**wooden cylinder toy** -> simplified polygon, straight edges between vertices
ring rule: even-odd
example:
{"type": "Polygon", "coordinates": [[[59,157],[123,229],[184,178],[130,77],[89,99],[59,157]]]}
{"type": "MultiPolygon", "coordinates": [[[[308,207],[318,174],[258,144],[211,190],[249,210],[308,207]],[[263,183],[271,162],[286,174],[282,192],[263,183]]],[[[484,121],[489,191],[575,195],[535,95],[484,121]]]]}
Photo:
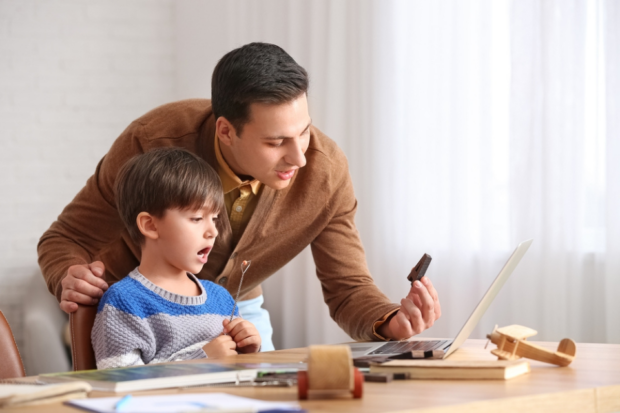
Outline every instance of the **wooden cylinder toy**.
{"type": "Polygon", "coordinates": [[[345,345],[317,345],[309,347],[308,364],[307,371],[302,371],[298,372],[298,389],[299,399],[307,399],[310,392],[317,396],[344,392],[352,394],[354,398],[361,398],[363,393],[363,375],[353,365],[350,347],[345,345]]]}

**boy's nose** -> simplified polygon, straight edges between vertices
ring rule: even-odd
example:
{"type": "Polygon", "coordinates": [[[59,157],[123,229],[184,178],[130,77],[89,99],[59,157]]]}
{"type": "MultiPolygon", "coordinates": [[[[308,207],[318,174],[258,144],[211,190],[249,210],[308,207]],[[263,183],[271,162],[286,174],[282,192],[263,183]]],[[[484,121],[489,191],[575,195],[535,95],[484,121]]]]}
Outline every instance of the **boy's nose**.
{"type": "Polygon", "coordinates": [[[204,235],[206,239],[212,238],[216,238],[219,233],[219,232],[215,223],[212,223],[206,230],[204,235]]]}

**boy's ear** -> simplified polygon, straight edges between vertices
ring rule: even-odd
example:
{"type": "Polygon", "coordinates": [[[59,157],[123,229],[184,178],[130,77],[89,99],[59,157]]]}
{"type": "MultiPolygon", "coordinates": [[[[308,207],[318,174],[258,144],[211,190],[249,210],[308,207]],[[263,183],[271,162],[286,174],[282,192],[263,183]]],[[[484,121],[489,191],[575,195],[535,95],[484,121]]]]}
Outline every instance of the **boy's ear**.
{"type": "Polygon", "coordinates": [[[237,137],[235,129],[233,125],[224,117],[220,116],[216,122],[216,136],[220,139],[220,143],[230,147],[234,141],[233,137],[237,137]]]}
{"type": "Polygon", "coordinates": [[[154,240],[159,238],[159,236],[155,219],[152,215],[146,212],[140,212],[136,219],[137,226],[139,230],[145,238],[154,240]]]}

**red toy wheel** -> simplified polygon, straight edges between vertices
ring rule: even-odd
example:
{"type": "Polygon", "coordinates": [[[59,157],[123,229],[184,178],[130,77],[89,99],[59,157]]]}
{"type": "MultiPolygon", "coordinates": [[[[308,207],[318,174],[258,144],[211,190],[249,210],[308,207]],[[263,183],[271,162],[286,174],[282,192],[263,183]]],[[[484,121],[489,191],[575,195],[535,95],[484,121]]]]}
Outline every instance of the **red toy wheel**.
{"type": "Polygon", "coordinates": [[[362,398],[363,392],[363,388],[364,378],[362,373],[356,368],[354,368],[354,381],[353,398],[362,398]]]}
{"type": "Polygon", "coordinates": [[[298,371],[297,375],[298,385],[298,398],[301,400],[307,400],[308,398],[308,378],[307,371],[298,371]]]}

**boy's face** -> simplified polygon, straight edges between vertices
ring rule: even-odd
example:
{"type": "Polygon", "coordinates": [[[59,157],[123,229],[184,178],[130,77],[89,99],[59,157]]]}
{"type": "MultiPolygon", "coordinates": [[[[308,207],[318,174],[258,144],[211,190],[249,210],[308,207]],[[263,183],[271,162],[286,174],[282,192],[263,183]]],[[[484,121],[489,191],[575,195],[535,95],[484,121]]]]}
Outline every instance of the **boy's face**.
{"type": "Polygon", "coordinates": [[[170,266],[170,270],[188,272],[195,274],[199,272],[207,261],[218,232],[215,223],[218,215],[204,208],[197,211],[173,209],[168,209],[162,218],[153,217],[154,223],[157,228],[158,237],[154,241],[158,247],[158,251],[166,265],[170,266]]]}
{"type": "Polygon", "coordinates": [[[274,189],[282,189],[287,187],[296,171],[306,164],[305,153],[309,146],[311,120],[308,110],[307,96],[304,94],[292,101],[280,105],[253,103],[250,107],[250,119],[243,127],[241,136],[237,135],[236,131],[225,118],[219,117],[216,126],[224,157],[231,168],[236,174],[250,176],[257,179],[264,184],[274,189]]]}

